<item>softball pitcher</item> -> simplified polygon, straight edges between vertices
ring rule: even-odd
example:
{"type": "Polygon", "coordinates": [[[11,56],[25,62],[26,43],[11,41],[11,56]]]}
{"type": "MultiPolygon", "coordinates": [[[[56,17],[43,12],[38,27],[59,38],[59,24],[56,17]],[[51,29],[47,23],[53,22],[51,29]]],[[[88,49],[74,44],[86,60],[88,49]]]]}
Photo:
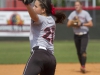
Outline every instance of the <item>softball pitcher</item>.
{"type": "Polygon", "coordinates": [[[66,17],[63,13],[55,13],[55,10],[52,4],[51,5],[51,0],[34,0],[34,5],[32,8],[30,5],[31,2],[33,2],[33,0],[22,0],[22,1],[25,5],[32,20],[31,21],[30,33],[29,40],[30,38],[31,51],[31,55],[28,61],[24,70],[23,75],[39,75],[37,74],[44,75],[54,75],[56,67],[56,60],[53,54],[54,52],[54,47],[53,43],[55,36],[56,23],[62,23],[66,17]]]}
{"type": "Polygon", "coordinates": [[[92,19],[89,13],[86,11],[82,9],[82,3],[80,1],[76,1],[75,4],[75,11],[74,11],[69,15],[68,20],[67,26],[70,27],[72,27],[74,32],[74,40],[77,51],[77,54],[81,65],[81,69],[82,73],[85,73],[86,72],[85,67],[87,54],[86,56],[86,50],[88,42],[89,36],[89,27],[92,27],[93,26],[92,19]],[[80,21],[80,22],[75,23],[72,25],[73,20],[76,18],[77,16],[78,18],[80,21]]]}

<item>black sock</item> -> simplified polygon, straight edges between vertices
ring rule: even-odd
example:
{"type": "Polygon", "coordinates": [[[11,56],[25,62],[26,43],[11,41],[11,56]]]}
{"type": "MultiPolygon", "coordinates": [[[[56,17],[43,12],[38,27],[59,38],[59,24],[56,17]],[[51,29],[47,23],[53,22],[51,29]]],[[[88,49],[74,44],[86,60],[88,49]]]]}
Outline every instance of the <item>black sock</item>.
{"type": "Polygon", "coordinates": [[[78,54],[78,58],[81,65],[82,65],[81,54],[78,54]]]}
{"type": "Polygon", "coordinates": [[[81,65],[84,66],[85,66],[87,57],[86,58],[86,54],[82,54],[81,59],[81,65]]]}

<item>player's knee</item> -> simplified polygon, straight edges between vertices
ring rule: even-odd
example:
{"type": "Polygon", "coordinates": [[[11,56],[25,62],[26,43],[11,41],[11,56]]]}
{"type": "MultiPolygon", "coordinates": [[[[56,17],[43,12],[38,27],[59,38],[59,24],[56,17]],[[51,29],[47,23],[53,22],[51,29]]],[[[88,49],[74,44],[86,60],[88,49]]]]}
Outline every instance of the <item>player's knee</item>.
{"type": "Polygon", "coordinates": [[[86,57],[87,56],[86,52],[82,52],[82,57],[86,57]]]}
{"type": "Polygon", "coordinates": [[[87,53],[86,55],[86,52],[82,51],[81,52],[77,52],[77,56],[78,55],[85,57],[86,57],[87,53]]]}

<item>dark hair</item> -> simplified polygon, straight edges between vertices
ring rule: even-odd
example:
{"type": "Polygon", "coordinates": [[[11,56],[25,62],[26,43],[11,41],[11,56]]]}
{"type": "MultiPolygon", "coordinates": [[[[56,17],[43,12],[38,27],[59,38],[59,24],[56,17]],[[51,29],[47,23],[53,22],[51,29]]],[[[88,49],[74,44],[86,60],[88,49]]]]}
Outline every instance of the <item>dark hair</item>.
{"type": "Polygon", "coordinates": [[[74,1],[76,2],[74,3],[79,2],[82,6],[82,2],[80,0],[76,0],[78,1],[74,1]]]}
{"type": "Polygon", "coordinates": [[[54,22],[59,23],[63,23],[66,18],[65,14],[61,12],[58,12],[54,14],[52,14],[52,4],[51,0],[38,0],[40,3],[41,8],[44,8],[46,11],[47,16],[48,15],[52,15],[56,17],[56,21],[54,22]]]}
{"type": "Polygon", "coordinates": [[[56,12],[56,14],[54,15],[56,18],[56,23],[63,23],[66,18],[66,15],[62,12],[56,12]]]}

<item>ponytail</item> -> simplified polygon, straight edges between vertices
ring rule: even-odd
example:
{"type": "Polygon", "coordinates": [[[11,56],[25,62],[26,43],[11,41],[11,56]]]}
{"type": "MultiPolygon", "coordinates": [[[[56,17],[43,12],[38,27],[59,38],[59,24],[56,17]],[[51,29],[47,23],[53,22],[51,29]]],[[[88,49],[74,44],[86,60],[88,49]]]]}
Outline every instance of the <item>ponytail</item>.
{"type": "Polygon", "coordinates": [[[56,11],[54,6],[52,4],[51,7],[51,11],[52,15],[56,17],[56,21],[54,22],[59,23],[63,23],[66,18],[65,14],[62,12],[54,12],[56,11]]]}
{"type": "Polygon", "coordinates": [[[56,17],[56,21],[54,22],[59,23],[63,23],[66,18],[66,15],[62,12],[56,12],[54,16],[56,17]]]}

